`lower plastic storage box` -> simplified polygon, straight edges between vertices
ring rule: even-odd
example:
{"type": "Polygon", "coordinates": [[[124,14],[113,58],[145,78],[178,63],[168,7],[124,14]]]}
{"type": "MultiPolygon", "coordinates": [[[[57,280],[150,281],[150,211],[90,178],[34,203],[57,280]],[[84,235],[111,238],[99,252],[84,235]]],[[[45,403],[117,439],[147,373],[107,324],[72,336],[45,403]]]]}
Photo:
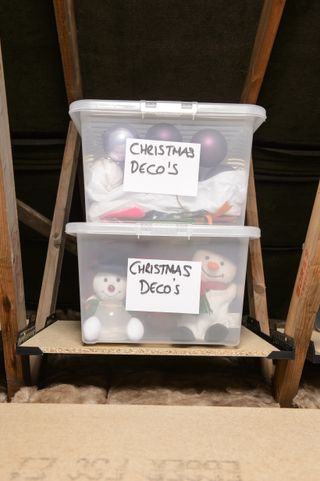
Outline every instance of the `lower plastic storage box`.
{"type": "Polygon", "coordinates": [[[69,112],[81,135],[82,141],[86,206],[86,219],[91,222],[130,221],[144,221],[185,222],[199,224],[223,224],[244,225],[248,178],[253,134],[265,119],[265,109],[256,105],[236,104],[219,104],[187,102],[86,100],[79,100],[71,104],[69,112]]]}
{"type": "Polygon", "coordinates": [[[71,223],[66,225],[66,232],[77,236],[80,286],[82,339],[84,343],[154,343],[238,345],[240,337],[249,238],[260,238],[260,228],[241,226],[200,226],[183,224],[119,223],[98,224],[92,223],[71,223]]]}

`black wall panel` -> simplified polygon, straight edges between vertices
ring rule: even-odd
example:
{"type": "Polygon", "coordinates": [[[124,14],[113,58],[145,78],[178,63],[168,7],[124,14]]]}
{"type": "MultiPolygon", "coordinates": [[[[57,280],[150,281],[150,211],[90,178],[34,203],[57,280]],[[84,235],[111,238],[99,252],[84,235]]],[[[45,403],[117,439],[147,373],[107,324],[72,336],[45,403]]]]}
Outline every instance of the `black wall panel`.
{"type": "MultiPolygon", "coordinates": [[[[90,0],[75,0],[84,94],[86,98],[193,100],[213,102],[238,102],[241,94],[263,0],[90,0]]],[[[307,227],[320,172],[319,114],[320,110],[319,82],[320,74],[320,2],[316,0],[289,0],[286,6],[258,102],[267,109],[267,121],[256,133],[253,153],[270,317],[285,317],[307,227]]],[[[50,218],[53,211],[68,121],[68,106],[65,91],[52,2],[41,0],[5,0],[0,3],[0,27],[12,138],[17,196],[50,218]]],[[[22,248],[27,306],[34,308],[37,304],[46,251],[47,240],[21,225],[22,248]]],[[[66,253],[57,306],[78,308],[77,270],[76,259],[66,253]]],[[[79,191],[76,185],[71,216],[73,220],[82,220],[79,191]]]]}

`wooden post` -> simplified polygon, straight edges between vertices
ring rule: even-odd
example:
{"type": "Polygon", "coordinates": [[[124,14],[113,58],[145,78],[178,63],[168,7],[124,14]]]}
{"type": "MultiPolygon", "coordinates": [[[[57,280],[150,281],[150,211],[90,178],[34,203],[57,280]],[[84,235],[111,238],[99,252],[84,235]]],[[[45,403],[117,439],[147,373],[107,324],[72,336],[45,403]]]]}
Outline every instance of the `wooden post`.
{"type": "Polygon", "coordinates": [[[27,359],[16,355],[16,342],[18,331],[26,327],[26,315],[20,245],[20,241],[17,214],[14,177],[6,95],[1,50],[0,48],[0,274],[0,318],[2,334],[4,359],[6,372],[8,395],[9,399],[23,385],[27,374],[27,359]]]}
{"type": "Polygon", "coordinates": [[[49,241],[46,261],[39,302],[36,319],[36,331],[44,327],[47,317],[54,312],[55,308],[60,278],[61,268],[65,243],[65,225],[69,217],[70,208],[72,199],[74,183],[80,147],[80,140],[73,122],[70,121],[62,164],[60,177],[49,241]]]}
{"type": "Polygon", "coordinates": [[[60,51],[62,60],[66,90],[68,101],[70,103],[83,97],[79,57],[78,50],[77,31],[76,26],[74,4],[74,0],[54,0],[54,6],[60,51]]]}
{"type": "Polygon", "coordinates": [[[318,188],[309,224],[297,275],[288,313],[285,329],[285,333],[290,336],[294,337],[296,346],[295,357],[295,361],[278,361],[276,368],[274,382],[275,396],[282,407],[291,407],[292,401],[298,390],[302,372],[314,325],[315,319],[320,303],[320,181],[318,188]]]}
{"type": "MultiPolygon", "coordinates": [[[[46,319],[55,309],[58,288],[59,284],[65,239],[64,228],[69,216],[72,197],[80,147],[80,140],[74,125],[71,121],[69,127],[63,161],[51,230],[48,251],[36,321],[37,330],[43,327],[46,319]]],[[[54,0],[54,6],[58,36],[67,96],[69,103],[82,97],[82,90],[76,26],[73,0],[54,0]]]]}
{"type": "Polygon", "coordinates": [[[284,9],[286,0],[264,0],[264,2],[258,26],[253,49],[248,71],[241,97],[241,102],[256,104],[261,88],[269,60],[284,9]]]}
{"type": "MultiPolygon", "coordinates": [[[[241,97],[241,102],[254,104],[257,102],[271,53],[282,15],[285,4],[285,0],[265,0],[263,6],[258,26],[248,71],[241,97]]],[[[269,334],[270,330],[262,255],[261,244],[260,238],[249,242],[248,270],[247,281],[250,314],[259,321],[262,332],[269,334]]],[[[255,185],[253,163],[251,159],[248,187],[248,196],[247,200],[246,221],[248,225],[255,226],[259,226],[259,221],[255,185]]],[[[263,359],[262,366],[266,379],[270,381],[273,374],[273,367],[271,361],[263,359]]]]}
{"type": "MultiPolygon", "coordinates": [[[[68,102],[70,103],[76,100],[83,98],[83,94],[81,77],[79,53],[78,48],[77,30],[75,16],[74,0],[53,0],[59,44],[64,76],[65,85],[68,102]]],[[[77,176],[77,180],[83,217],[85,218],[84,174],[81,161],[78,166],[77,176]]]]}
{"type": "MultiPolygon", "coordinates": [[[[67,137],[54,213],[49,241],[45,268],[36,319],[36,331],[44,327],[46,319],[55,309],[60,279],[61,269],[66,237],[64,231],[69,215],[78,163],[80,148],[80,140],[74,124],[70,121],[67,137]]],[[[82,97],[82,88],[76,26],[73,0],[53,0],[60,51],[64,75],[67,97],[69,103],[82,97]]],[[[39,358],[32,358],[32,378],[34,382],[38,376],[40,365],[39,358]]],[[[78,178],[82,208],[84,213],[85,207],[81,166],[78,178]]]]}
{"type": "MultiPolygon", "coordinates": [[[[285,4],[285,0],[265,0],[263,6],[258,26],[248,71],[241,97],[241,102],[254,104],[257,102],[269,60],[282,15],[285,4]]],[[[269,322],[267,305],[266,292],[260,239],[255,240],[251,240],[249,246],[248,281],[249,298],[251,315],[259,321],[262,331],[269,334],[269,322]]],[[[251,160],[251,165],[249,178],[247,206],[246,216],[247,224],[253,226],[259,226],[259,222],[255,186],[253,165],[251,160]]]]}
{"type": "MultiPolygon", "coordinates": [[[[264,274],[262,254],[261,243],[260,239],[256,239],[249,242],[248,271],[247,279],[249,307],[251,316],[259,321],[262,332],[269,334],[270,330],[267,304],[266,289],[264,274]]],[[[259,222],[254,178],[252,161],[251,160],[248,188],[246,219],[247,224],[251,226],[259,226],[259,222]]]]}

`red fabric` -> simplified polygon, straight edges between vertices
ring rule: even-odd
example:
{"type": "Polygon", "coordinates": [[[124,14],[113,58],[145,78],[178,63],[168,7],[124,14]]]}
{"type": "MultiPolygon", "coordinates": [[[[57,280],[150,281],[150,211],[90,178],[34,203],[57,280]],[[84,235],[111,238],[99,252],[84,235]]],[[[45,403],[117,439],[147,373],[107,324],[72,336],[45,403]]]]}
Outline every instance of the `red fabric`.
{"type": "Polygon", "coordinates": [[[200,294],[201,296],[205,295],[206,292],[210,290],[224,290],[227,288],[228,284],[218,281],[202,281],[201,283],[201,287],[200,294]]]}
{"type": "Polygon", "coordinates": [[[106,213],[101,215],[100,218],[102,220],[106,220],[113,217],[120,218],[130,218],[134,219],[138,218],[142,218],[145,216],[145,212],[141,209],[137,207],[133,207],[133,208],[126,209],[121,211],[115,211],[106,213]]]}

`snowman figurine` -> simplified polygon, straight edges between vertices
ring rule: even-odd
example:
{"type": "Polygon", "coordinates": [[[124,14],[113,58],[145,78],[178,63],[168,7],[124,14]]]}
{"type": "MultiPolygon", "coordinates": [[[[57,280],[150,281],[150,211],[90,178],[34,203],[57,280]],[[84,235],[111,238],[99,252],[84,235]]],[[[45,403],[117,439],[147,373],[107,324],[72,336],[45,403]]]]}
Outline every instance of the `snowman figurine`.
{"type": "Polygon", "coordinates": [[[124,301],[126,294],[126,278],[113,270],[102,270],[95,275],[93,281],[93,289],[95,294],[88,299],[85,303],[84,310],[93,314],[82,322],[82,334],[83,342],[87,343],[106,342],[115,342],[138,341],[143,337],[144,331],[144,326],[140,320],[132,316],[125,310],[124,301]]]}
{"type": "Polygon", "coordinates": [[[207,250],[198,250],[193,257],[193,261],[199,261],[202,263],[201,278],[200,301],[200,314],[197,316],[185,316],[179,321],[176,338],[180,340],[193,342],[196,341],[202,341],[210,343],[222,343],[228,335],[228,321],[229,307],[232,301],[236,298],[237,292],[237,286],[234,280],[237,271],[236,264],[230,259],[224,255],[207,250]]]}

